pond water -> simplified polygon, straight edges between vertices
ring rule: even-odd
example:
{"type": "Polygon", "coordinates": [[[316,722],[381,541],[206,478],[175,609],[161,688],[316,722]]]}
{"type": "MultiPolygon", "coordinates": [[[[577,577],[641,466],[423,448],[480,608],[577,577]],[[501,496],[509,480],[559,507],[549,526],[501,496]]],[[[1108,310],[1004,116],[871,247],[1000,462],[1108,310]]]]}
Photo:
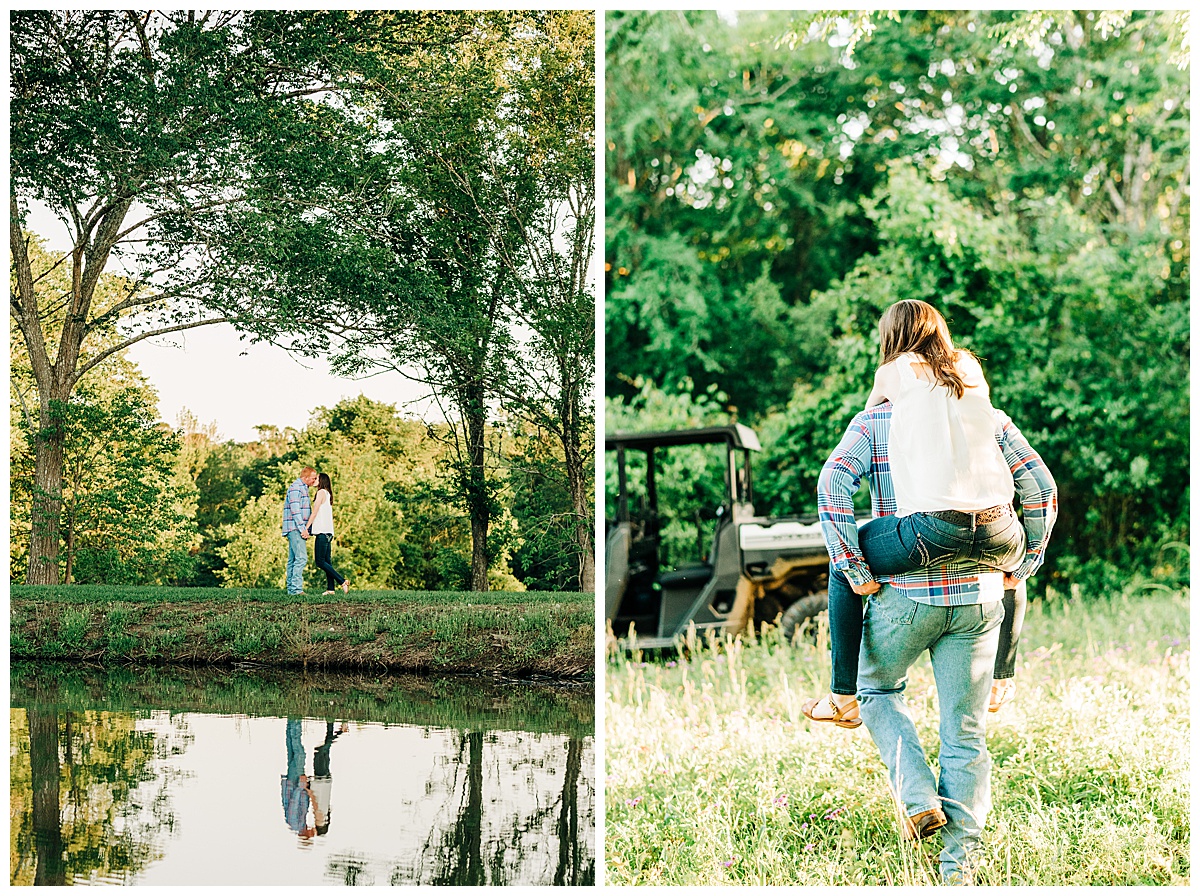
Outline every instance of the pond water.
{"type": "Polygon", "coordinates": [[[595,883],[595,763],[592,689],[492,683],[486,680],[348,676],[242,670],[106,671],[14,663],[10,678],[11,884],[128,884],[367,885],[412,884],[589,885],[595,883]]]}

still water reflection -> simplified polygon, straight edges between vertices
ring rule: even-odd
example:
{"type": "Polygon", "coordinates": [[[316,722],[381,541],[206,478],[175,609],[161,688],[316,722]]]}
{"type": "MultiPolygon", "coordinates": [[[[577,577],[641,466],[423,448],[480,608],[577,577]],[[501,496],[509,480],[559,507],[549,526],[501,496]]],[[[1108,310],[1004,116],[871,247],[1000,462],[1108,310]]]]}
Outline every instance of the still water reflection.
{"type": "Polygon", "coordinates": [[[290,675],[221,671],[96,672],[14,665],[11,686],[11,884],[591,884],[595,882],[593,691],[454,680],[290,675]]]}

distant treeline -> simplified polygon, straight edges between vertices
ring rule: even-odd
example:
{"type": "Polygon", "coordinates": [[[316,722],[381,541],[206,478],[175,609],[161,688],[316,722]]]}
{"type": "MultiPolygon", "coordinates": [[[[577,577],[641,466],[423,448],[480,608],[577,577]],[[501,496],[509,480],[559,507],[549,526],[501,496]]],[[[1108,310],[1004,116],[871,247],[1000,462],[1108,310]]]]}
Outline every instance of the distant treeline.
{"type": "MultiPolygon", "coordinates": [[[[304,429],[260,427],[260,438],[248,443],[220,439],[217,424],[202,425],[186,413],[176,430],[157,420],[153,391],[129,361],[110,362],[109,376],[92,378],[67,408],[62,569],[64,580],[78,583],[282,587],[286,545],[280,535],[284,492],[306,463],[330,475],[333,483],[336,563],[357,589],[455,590],[470,587],[471,537],[468,514],[447,472],[451,450],[443,440],[445,428],[404,417],[393,406],[358,397],[318,410],[304,429]]],[[[501,483],[489,538],[489,587],[508,590],[572,590],[578,588],[578,561],[562,464],[552,441],[528,430],[494,428],[488,432],[489,466],[501,483]]],[[[17,582],[27,566],[33,458],[20,415],[14,411],[11,444],[12,526],[10,575],[17,582]]],[[[324,577],[310,562],[307,590],[323,590],[324,577]]]]}

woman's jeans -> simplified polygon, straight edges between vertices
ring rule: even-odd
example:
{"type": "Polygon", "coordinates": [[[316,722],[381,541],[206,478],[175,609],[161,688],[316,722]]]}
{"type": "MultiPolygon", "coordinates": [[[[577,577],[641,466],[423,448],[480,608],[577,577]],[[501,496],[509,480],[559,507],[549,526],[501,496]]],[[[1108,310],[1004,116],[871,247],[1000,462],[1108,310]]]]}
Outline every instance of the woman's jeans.
{"type": "MultiPolygon", "coordinates": [[[[897,575],[932,565],[959,560],[973,560],[1003,571],[1015,569],[1023,558],[1025,550],[1024,529],[1013,512],[998,519],[975,527],[963,526],[924,513],[876,518],[859,528],[859,545],[874,577],[897,575]]],[[[854,695],[857,691],[858,663],[863,626],[864,599],[853,591],[844,572],[834,569],[831,563],[828,592],[832,667],[831,692],[841,695],[854,695]]],[[[1001,650],[997,658],[996,677],[1012,677],[1019,626],[1012,628],[1017,614],[1005,593],[1006,616],[1001,632],[1001,650]]],[[[1018,589],[1021,617],[1024,610],[1024,587],[1018,589]]]]}
{"type": "Polygon", "coordinates": [[[344,582],[345,578],[333,566],[331,560],[331,545],[334,535],[326,533],[315,534],[315,564],[325,572],[327,581],[326,590],[331,591],[344,582]]]}

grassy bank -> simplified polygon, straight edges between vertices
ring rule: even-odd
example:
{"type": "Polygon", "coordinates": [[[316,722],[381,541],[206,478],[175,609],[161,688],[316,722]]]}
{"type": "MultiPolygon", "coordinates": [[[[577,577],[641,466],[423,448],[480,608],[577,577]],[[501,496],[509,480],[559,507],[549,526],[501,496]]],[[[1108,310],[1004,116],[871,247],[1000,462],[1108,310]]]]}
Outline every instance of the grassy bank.
{"type": "MultiPolygon", "coordinates": [[[[613,661],[606,672],[607,884],[705,885],[710,884],[893,885],[937,883],[938,836],[914,849],[901,844],[882,764],[865,728],[849,731],[808,722],[799,711],[804,698],[824,693],[829,669],[823,644],[788,647],[770,633],[756,644],[706,644],[690,655],[646,663],[636,656],[613,661]]],[[[1031,604],[1022,641],[1016,700],[988,721],[994,805],[983,840],[981,885],[1186,884],[1189,878],[1189,642],[1187,596],[1142,594],[1105,601],[1031,604]]],[[[913,668],[906,695],[929,756],[937,753],[937,711],[931,671],[925,660],[913,668]]]]}
{"type": "Polygon", "coordinates": [[[515,676],[591,677],[594,669],[594,606],[591,594],[524,592],[432,592],[354,591],[334,598],[315,595],[291,596],[272,590],[75,586],[12,586],[9,649],[14,659],[93,661],[103,663],[224,664],[247,661],[271,666],[451,673],[483,672],[515,676]]]}

